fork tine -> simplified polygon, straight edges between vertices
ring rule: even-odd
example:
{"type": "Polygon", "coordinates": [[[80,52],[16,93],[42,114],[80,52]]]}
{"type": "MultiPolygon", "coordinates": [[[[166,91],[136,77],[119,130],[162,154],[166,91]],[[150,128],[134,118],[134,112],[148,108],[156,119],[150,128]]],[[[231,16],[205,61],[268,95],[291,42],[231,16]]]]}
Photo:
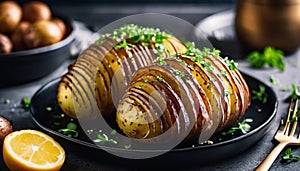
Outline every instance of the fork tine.
{"type": "MultiPolygon", "coordinates": [[[[289,136],[293,136],[296,130],[298,122],[298,121],[297,117],[296,119],[293,123],[293,125],[290,133],[289,136]]],[[[298,99],[296,99],[296,100],[292,114],[292,116],[295,116],[297,112],[298,104],[298,99]]]]}
{"type": "Polygon", "coordinates": [[[292,109],[293,99],[291,98],[288,110],[287,117],[285,122],[285,126],[283,132],[285,135],[289,133],[288,132],[290,125],[290,117],[292,109]]]}

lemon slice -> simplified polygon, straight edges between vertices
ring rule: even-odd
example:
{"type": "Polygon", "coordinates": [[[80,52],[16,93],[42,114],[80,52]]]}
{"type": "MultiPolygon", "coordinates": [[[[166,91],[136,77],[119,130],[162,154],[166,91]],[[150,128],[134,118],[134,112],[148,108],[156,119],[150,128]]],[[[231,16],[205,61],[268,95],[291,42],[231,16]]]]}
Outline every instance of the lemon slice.
{"type": "Polygon", "coordinates": [[[40,170],[55,171],[59,170],[62,166],[65,160],[65,152],[61,145],[52,138],[44,133],[34,130],[21,130],[13,132],[6,136],[3,146],[3,158],[8,168],[12,171],[22,170],[23,171],[35,171],[40,170]]]}

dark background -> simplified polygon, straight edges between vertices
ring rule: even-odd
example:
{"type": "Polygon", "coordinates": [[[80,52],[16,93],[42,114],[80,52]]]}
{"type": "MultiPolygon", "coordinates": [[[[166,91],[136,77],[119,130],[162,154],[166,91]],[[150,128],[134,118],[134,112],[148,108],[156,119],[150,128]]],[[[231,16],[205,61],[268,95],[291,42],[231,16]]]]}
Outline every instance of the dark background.
{"type": "MultiPolygon", "coordinates": [[[[106,3],[104,4],[123,3],[149,3],[147,4],[156,3],[186,3],[184,4],[191,3],[201,4],[204,3],[215,3],[213,4],[222,3],[233,3],[237,0],[41,0],[49,4],[83,4],[90,3],[101,4],[106,3]]],[[[30,0],[28,0],[16,0],[19,2],[26,2],[30,0]]]]}

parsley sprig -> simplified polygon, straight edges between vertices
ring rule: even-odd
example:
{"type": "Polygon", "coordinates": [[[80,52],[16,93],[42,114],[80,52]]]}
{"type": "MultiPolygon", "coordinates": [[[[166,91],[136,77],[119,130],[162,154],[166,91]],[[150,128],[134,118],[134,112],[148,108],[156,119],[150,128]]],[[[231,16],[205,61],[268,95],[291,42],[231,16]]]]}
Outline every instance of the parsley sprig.
{"type": "Polygon", "coordinates": [[[282,156],[282,160],[288,162],[299,161],[300,159],[300,157],[296,156],[293,155],[292,150],[291,148],[287,148],[283,154],[282,156]]]}
{"type": "Polygon", "coordinates": [[[264,68],[265,66],[269,66],[273,68],[277,68],[281,71],[284,71],[285,67],[284,58],[284,54],[282,51],[269,46],[268,46],[264,49],[263,53],[261,53],[257,51],[255,51],[251,53],[247,56],[247,60],[251,65],[252,67],[257,68],[264,68]]]}
{"type": "Polygon", "coordinates": [[[249,118],[247,118],[241,122],[238,123],[238,126],[234,126],[229,129],[228,131],[224,132],[222,132],[222,135],[225,136],[230,134],[234,134],[235,132],[240,131],[244,134],[245,134],[250,131],[251,127],[251,125],[249,123],[253,122],[253,119],[249,118]]]}
{"type": "Polygon", "coordinates": [[[252,90],[252,99],[254,100],[258,100],[262,102],[262,103],[266,103],[268,98],[268,94],[267,94],[265,86],[261,85],[259,85],[259,90],[252,90]]]}

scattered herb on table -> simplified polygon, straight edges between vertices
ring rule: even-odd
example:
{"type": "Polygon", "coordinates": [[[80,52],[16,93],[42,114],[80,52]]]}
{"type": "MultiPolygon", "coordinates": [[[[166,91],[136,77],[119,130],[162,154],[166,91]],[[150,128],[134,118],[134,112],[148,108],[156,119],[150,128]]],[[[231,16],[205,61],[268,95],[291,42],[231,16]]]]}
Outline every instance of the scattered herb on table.
{"type": "Polygon", "coordinates": [[[298,161],[300,160],[300,157],[294,156],[292,153],[292,149],[291,148],[287,148],[283,154],[282,156],[282,160],[287,162],[298,161]]]}
{"type": "Polygon", "coordinates": [[[285,67],[284,58],[284,54],[282,51],[269,46],[268,46],[264,49],[263,53],[261,53],[257,51],[252,52],[247,56],[247,60],[251,65],[252,67],[257,68],[264,68],[265,66],[269,66],[273,68],[277,68],[281,71],[284,71],[285,67]]]}
{"type": "Polygon", "coordinates": [[[234,134],[236,131],[240,131],[244,134],[245,134],[250,131],[251,127],[251,125],[249,123],[253,122],[253,119],[249,118],[248,118],[244,120],[243,121],[238,123],[238,126],[234,126],[229,129],[228,131],[224,132],[222,132],[222,135],[225,136],[230,134],[234,134]]]}
{"type": "Polygon", "coordinates": [[[75,123],[71,122],[67,124],[67,128],[59,129],[58,132],[63,133],[63,134],[68,136],[71,137],[77,138],[79,134],[76,129],[77,129],[77,125],[75,123]]]}
{"type": "Polygon", "coordinates": [[[30,105],[30,99],[26,97],[25,96],[22,100],[21,104],[23,105],[23,108],[28,109],[30,105]]]}
{"type": "Polygon", "coordinates": [[[259,85],[259,90],[252,90],[252,99],[261,101],[262,103],[266,103],[268,98],[268,95],[266,91],[265,86],[261,85],[259,85]]]}
{"type": "Polygon", "coordinates": [[[273,86],[278,87],[279,87],[280,83],[278,79],[275,77],[271,75],[269,78],[269,80],[273,86]]]}
{"type": "Polygon", "coordinates": [[[4,102],[4,104],[10,104],[10,99],[5,99],[4,102]]]}

